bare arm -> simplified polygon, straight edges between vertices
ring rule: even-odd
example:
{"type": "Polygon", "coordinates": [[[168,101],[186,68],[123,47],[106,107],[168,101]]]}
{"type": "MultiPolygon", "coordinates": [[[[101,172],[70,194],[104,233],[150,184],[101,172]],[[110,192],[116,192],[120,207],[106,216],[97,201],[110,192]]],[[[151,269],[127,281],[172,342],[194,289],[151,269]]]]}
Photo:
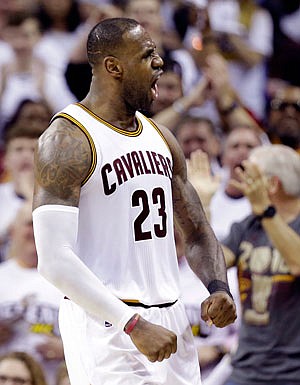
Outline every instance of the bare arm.
{"type": "Polygon", "coordinates": [[[226,270],[223,255],[219,244],[213,232],[204,212],[203,208],[197,193],[191,184],[187,179],[187,173],[185,160],[178,151],[177,158],[174,158],[173,193],[173,197],[175,220],[181,229],[184,235],[187,251],[187,258],[193,270],[196,274],[203,282],[207,286],[212,280],[217,279],[227,282],[226,270]]]}
{"type": "Polygon", "coordinates": [[[187,179],[187,172],[185,160],[182,152],[178,144],[175,139],[168,130],[161,128],[170,147],[173,157],[173,174],[172,181],[174,212],[175,222],[181,230],[185,240],[186,248],[186,257],[192,269],[205,285],[212,294],[202,305],[202,318],[208,321],[211,320],[217,326],[223,327],[232,322],[236,319],[235,307],[233,301],[227,291],[220,290],[212,290],[213,282],[222,282],[227,285],[227,276],[225,262],[221,247],[215,236],[207,219],[196,191],[187,179]]]}
{"type": "Polygon", "coordinates": [[[64,119],[58,119],[51,125],[41,137],[38,143],[35,155],[35,184],[33,206],[33,210],[39,206],[49,204],[60,204],[70,206],[78,206],[81,184],[88,172],[91,161],[91,154],[88,141],[82,132],[76,126],[64,119]]]}
{"type": "Polygon", "coordinates": [[[292,274],[296,276],[300,276],[300,260],[299,256],[300,242],[300,237],[284,220],[280,215],[275,215],[275,217],[262,220],[262,224],[268,236],[276,248],[284,259],[290,270],[292,274]]]}

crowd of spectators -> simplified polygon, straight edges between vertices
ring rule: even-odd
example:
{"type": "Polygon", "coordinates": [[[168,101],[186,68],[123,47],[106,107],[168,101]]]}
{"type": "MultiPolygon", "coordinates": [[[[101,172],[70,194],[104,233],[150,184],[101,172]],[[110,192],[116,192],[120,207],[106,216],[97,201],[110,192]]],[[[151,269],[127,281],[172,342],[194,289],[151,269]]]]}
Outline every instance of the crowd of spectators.
{"type": "MultiPolygon", "coordinates": [[[[202,372],[203,384],[223,385],[231,371],[230,358],[238,343],[239,327],[242,321],[244,331],[252,328],[257,336],[268,321],[258,325],[243,316],[243,307],[247,272],[243,264],[243,278],[237,273],[241,247],[231,229],[232,223],[240,233],[245,225],[237,225],[253,212],[253,203],[241,185],[242,172],[236,173],[236,168],[242,167],[254,148],[281,145],[294,152],[294,156],[284,150],[278,152],[283,165],[285,156],[295,157],[295,172],[290,172],[291,183],[300,185],[299,155],[300,147],[300,0],[27,0],[0,1],[0,272],[1,277],[0,317],[0,384],[4,383],[6,378],[20,378],[15,384],[68,385],[68,381],[55,318],[61,296],[37,277],[36,262],[27,259],[36,257],[32,233],[32,223],[28,209],[33,195],[33,150],[38,137],[47,127],[52,115],[67,105],[83,99],[87,92],[92,77],[86,54],[86,38],[91,28],[100,20],[110,17],[130,17],[140,22],[151,35],[164,62],[164,73],[158,81],[158,96],[152,106],[152,111],[141,111],[155,121],[168,127],[177,138],[187,160],[191,181],[196,188],[218,239],[230,249],[232,258],[228,272],[229,282],[239,308],[239,316],[235,327],[222,331],[210,329],[200,319],[200,303],[206,293],[205,287],[193,277],[185,263],[184,246],[180,242],[180,234],[176,234],[183,292],[199,352],[199,362],[202,372]],[[226,359],[226,370],[215,378],[223,359],[226,359]],[[45,296],[40,295],[42,285],[45,296]],[[26,338],[34,342],[25,344],[26,338]]],[[[289,241],[299,245],[299,189],[291,194],[274,183],[268,190],[279,210],[290,199],[294,205],[293,228],[292,233],[282,223],[278,224],[292,237],[289,241]]],[[[274,242],[272,230],[267,229],[266,247],[279,250],[274,253],[274,264],[281,265],[278,275],[284,273],[294,285],[290,290],[294,297],[300,296],[298,269],[289,269],[291,263],[283,268],[280,253],[286,259],[284,241],[274,242]]],[[[236,356],[233,380],[248,385],[241,368],[241,351],[247,351],[245,334],[236,356]]],[[[253,285],[265,285],[260,272],[254,271],[253,285]]],[[[299,373],[295,372],[295,377],[276,377],[290,383],[299,384],[299,373]]],[[[246,302],[248,315],[252,310],[260,313],[259,305],[246,302]]],[[[272,373],[260,379],[262,384],[272,381],[272,373]]],[[[290,354],[298,355],[298,367],[300,367],[300,348],[290,354]]],[[[295,328],[294,337],[296,341],[300,339],[299,330],[295,328]]],[[[260,161],[260,153],[254,151],[253,159],[260,161]]],[[[270,317],[276,309],[268,313],[266,302],[264,310],[270,317]]],[[[267,344],[275,353],[278,346],[267,344]]],[[[291,218],[283,216],[283,221],[289,224],[291,218]]],[[[273,274],[273,278],[277,283],[283,281],[273,274]]],[[[270,174],[270,163],[263,167],[270,174]]],[[[267,283],[270,296],[272,292],[269,279],[267,283]]],[[[286,251],[288,255],[298,248],[292,248],[286,251]]],[[[293,370],[292,364],[281,366],[293,370]]],[[[262,152],[262,162],[268,157],[262,152]]],[[[285,318],[277,323],[283,326],[285,318]]]]}

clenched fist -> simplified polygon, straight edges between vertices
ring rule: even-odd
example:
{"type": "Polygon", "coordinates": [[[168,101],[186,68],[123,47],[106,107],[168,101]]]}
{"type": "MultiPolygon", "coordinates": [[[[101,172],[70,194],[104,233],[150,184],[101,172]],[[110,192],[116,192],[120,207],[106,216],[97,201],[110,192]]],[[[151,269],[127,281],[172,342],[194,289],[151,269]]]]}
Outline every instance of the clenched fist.
{"type": "Polygon", "coordinates": [[[234,322],[237,316],[235,304],[232,298],[224,291],[216,291],[207,298],[201,305],[201,316],[204,321],[211,323],[218,327],[222,328],[234,322]]]}
{"type": "Polygon", "coordinates": [[[177,352],[177,336],[171,331],[161,326],[151,323],[140,317],[136,325],[133,330],[130,334],[132,341],[135,345],[139,351],[147,357],[149,361],[154,362],[158,361],[160,362],[170,357],[171,354],[177,352]]]}

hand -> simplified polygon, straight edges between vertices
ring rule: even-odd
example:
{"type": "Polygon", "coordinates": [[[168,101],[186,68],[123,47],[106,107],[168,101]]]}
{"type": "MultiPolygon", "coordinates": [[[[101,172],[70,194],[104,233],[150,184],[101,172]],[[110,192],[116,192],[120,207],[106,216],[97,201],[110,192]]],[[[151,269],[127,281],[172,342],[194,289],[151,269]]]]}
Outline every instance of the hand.
{"type": "Polygon", "coordinates": [[[253,214],[259,215],[263,213],[264,211],[271,203],[270,199],[268,195],[267,180],[261,173],[257,165],[247,160],[242,162],[243,169],[239,166],[235,171],[239,180],[230,180],[230,184],[241,191],[243,195],[247,197],[252,207],[253,214]]]}
{"type": "Polygon", "coordinates": [[[36,351],[42,355],[43,359],[48,361],[51,360],[62,360],[64,356],[63,349],[63,345],[60,337],[55,336],[51,335],[46,335],[45,338],[44,342],[40,343],[41,344],[36,345],[36,351]]]}
{"type": "Polygon", "coordinates": [[[221,179],[219,175],[212,175],[209,160],[207,154],[201,150],[197,150],[192,152],[189,159],[187,159],[187,169],[188,179],[195,189],[204,207],[205,206],[209,206],[211,199],[218,189],[220,185],[221,179]]]}
{"type": "Polygon", "coordinates": [[[210,88],[209,90],[210,85],[209,81],[204,75],[199,82],[192,88],[189,94],[184,97],[189,101],[189,107],[199,107],[206,101],[210,98],[210,88]]]}
{"type": "Polygon", "coordinates": [[[237,316],[236,313],[236,308],[234,302],[227,292],[223,291],[217,291],[209,296],[201,305],[201,315],[202,319],[208,323],[213,324],[218,327],[222,328],[234,322],[237,316]]]}
{"type": "Polygon", "coordinates": [[[218,98],[223,96],[219,93],[231,90],[231,86],[229,73],[227,61],[219,54],[215,53],[210,55],[206,58],[206,66],[204,71],[209,81],[213,91],[215,97],[218,98]]]}
{"type": "Polygon", "coordinates": [[[136,325],[130,335],[132,341],[139,351],[147,357],[149,361],[154,362],[158,361],[160,362],[170,357],[171,354],[177,352],[177,336],[171,331],[161,326],[151,323],[140,317],[136,325]]]}

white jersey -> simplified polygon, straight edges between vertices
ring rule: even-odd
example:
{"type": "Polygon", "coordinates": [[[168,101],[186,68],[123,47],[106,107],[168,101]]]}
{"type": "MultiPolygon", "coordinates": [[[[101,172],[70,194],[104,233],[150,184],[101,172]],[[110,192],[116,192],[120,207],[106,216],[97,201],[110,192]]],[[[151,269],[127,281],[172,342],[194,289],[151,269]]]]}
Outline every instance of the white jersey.
{"type": "Polygon", "coordinates": [[[44,370],[49,384],[54,384],[56,373],[60,360],[44,360],[36,347],[47,342],[50,335],[59,336],[58,319],[58,312],[62,296],[61,292],[40,275],[36,268],[26,268],[21,266],[13,257],[0,264],[0,323],[6,323],[12,327],[13,335],[8,341],[0,345],[0,355],[4,354],[10,351],[24,351],[32,355],[42,366],[44,370]]]}
{"type": "Polygon", "coordinates": [[[150,305],[176,301],[179,295],[179,277],[173,229],[173,214],[171,181],[173,165],[171,152],[158,128],[149,120],[140,113],[136,113],[138,128],[132,133],[116,127],[98,117],[79,103],[68,106],[53,118],[64,116],[77,125],[85,134],[89,141],[92,152],[92,162],[89,174],[82,185],[79,206],[79,224],[76,253],[82,260],[117,297],[128,302],[139,302],[150,305]]]}

